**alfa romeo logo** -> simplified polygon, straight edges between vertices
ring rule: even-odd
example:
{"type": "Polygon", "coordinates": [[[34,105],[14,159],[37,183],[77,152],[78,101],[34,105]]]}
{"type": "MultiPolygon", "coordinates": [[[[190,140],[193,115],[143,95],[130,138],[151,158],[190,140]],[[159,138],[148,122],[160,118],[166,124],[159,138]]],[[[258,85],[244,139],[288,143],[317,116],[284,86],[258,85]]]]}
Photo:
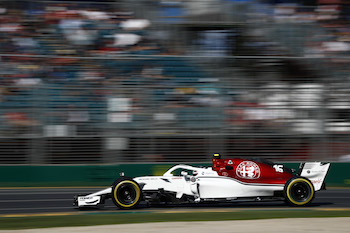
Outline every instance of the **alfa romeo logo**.
{"type": "Polygon", "coordinates": [[[237,166],[236,171],[236,175],[241,178],[248,179],[258,179],[260,176],[260,170],[259,166],[255,163],[251,161],[243,161],[237,166]]]}

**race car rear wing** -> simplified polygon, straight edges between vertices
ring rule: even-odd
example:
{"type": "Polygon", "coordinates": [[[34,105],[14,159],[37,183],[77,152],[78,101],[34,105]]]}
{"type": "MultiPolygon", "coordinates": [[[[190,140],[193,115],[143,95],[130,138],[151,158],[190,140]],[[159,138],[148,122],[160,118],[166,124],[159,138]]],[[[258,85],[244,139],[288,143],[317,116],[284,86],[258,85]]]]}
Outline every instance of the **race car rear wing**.
{"type": "Polygon", "coordinates": [[[321,190],[324,183],[325,178],[328,172],[330,165],[330,163],[315,162],[308,162],[300,164],[298,175],[308,178],[313,184],[315,189],[315,191],[317,191],[321,190]]]}

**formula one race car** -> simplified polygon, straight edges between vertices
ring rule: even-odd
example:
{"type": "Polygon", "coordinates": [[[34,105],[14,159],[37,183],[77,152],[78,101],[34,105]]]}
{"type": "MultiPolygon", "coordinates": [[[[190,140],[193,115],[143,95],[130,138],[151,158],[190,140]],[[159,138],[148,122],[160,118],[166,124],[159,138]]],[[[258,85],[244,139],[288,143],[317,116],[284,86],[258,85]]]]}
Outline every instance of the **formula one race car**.
{"type": "Polygon", "coordinates": [[[221,159],[220,154],[214,154],[212,167],[196,167],[185,165],[177,165],[171,168],[161,176],[147,176],[132,178],[122,176],[115,181],[111,186],[103,190],[91,194],[80,196],[79,195],[74,198],[74,205],[80,208],[98,206],[104,204],[106,199],[111,198],[116,206],[122,209],[129,209],[137,207],[140,201],[145,201],[149,204],[186,203],[217,202],[225,202],[275,200],[283,200],[293,206],[304,206],[308,204],[313,200],[315,193],[325,187],[324,180],[330,167],[330,163],[312,162],[302,163],[297,171],[288,168],[281,164],[277,164],[261,159],[221,159]]]}

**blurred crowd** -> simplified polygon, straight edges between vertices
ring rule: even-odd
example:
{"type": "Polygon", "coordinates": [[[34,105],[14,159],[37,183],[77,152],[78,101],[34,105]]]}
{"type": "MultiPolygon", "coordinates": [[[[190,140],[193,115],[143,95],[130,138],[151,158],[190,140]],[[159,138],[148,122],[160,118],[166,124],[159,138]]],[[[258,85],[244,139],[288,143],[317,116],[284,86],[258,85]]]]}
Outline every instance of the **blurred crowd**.
{"type": "MultiPolygon", "coordinates": [[[[350,104],[349,67],[350,37],[348,7],[340,4],[324,4],[309,6],[297,4],[263,4],[259,1],[204,1],[194,15],[183,10],[188,15],[176,15],[171,17],[192,20],[191,27],[175,27],[180,36],[181,30],[196,30],[196,24],[208,11],[211,17],[226,20],[231,16],[222,17],[221,13],[234,15],[236,11],[247,16],[233,19],[245,21],[228,24],[234,29],[227,30],[226,22],[214,21],[225,26],[225,31],[199,23],[198,28],[205,28],[209,33],[196,42],[206,44],[207,56],[214,52],[213,46],[220,55],[250,55],[257,58],[227,58],[228,62],[215,58],[206,63],[207,58],[191,59],[183,55],[191,55],[193,42],[183,41],[188,47],[177,48],[169,46],[160,35],[165,35],[154,29],[151,20],[137,17],[134,12],[121,9],[111,4],[100,8],[87,5],[65,4],[56,2],[26,9],[1,6],[0,11],[0,134],[7,136],[30,135],[43,135],[47,137],[58,137],[105,134],[118,130],[152,130],[161,133],[180,133],[186,130],[202,133],[223,131],[236,134],[244,133],[279,134],[302,134],[343,133],[350,132],[349,108],[350,104]],[[229,6],[225,11],[222,7],[209,8],[213,5],[229,6]],[[230,50],[220,54],[220,48],[230,50]],[[220,17],[212,13],[217,10],[220,17]]],[[[177,3],[163,5],[172,14],[183,6],[189,5],[195,10],[195,1],[174,1],[177,3]]],[[[179,42],[188,38],[178,38],[179,42]]]]}
{"type": "MultiPolygon", "coordinates": [[[[250,65],[256,69],[250,72],[252,77],[251,90],[245,92],[239,100],[246,100],[244,104],[245,108],[240,109],[244,124],[265,124],[271,129],[271,124],[279,129],[287,127],[292,131],[304,134],[313,134],[331,133],[342,134],[350,131],[349,110],[350,91],[349,80],[349,61],[348,56],[350,51],[349,36],[349,9],[348,5],[339,1],[321,1],[317,4],[305,6],[295,1],[284,1],[289,3],[270,5],[258,4],[251,8],[251,23],[245,47],[255,52],[248,54],[269,57],[274,59],[256,59],[250,65]]],[[[232,112],[237,112],[237,107],[233,106],[232,112]]]]}
{"type": "Polygon", "coordinates": [[[135,18],[133,12],[113,8],[103,9],[83,7],[70,4],[59,4],[55,3],[36,10],[0,8],[0,38],[1,94],[1,134],[13,136],[24,135],[43,135],[48,137],[98,134],[107,131],[117,132],[114,129],[156,129],[157,127],[211,129],[223,126],[223,117],[221,109],[223,102],[218,88],[220,79],[209,76],[199,68],[170,48],[155,40],[152,34],[151,23],[148,19],[135,18]]]}
{"type": "MultiPolygon", "coordinates": [[[[338,88],[340,83],[348,79],[348,59],[340,57],[350,51],[347,15],[340,5],[322,5],[307,7],[296,4],[261,4],[248,1],[247,22],[251,22],[250,35],[246,35],[243,47],[249,48],[254,51],[249,55],[276,56],[303,56],[311,59],[304,59],[302,65],[313,72],[300,75],[300,83],[285,82],[282,76],[289,75],[289,71],[270,70],[267,74],[257,66],[261,61],[255,61],[256,74],[242,73],[235,79],[242,79],[246,76],[265,76],[259,84],[253,82],[252,86],[247,85],[248,91],[237,90],[238,95],[230,95],[232,86],[223,91],[219,86],[228,84],[224,78],[212,78],[186,60],[176,57],[162,57],[151,59],[117,59],[121,55],[177,55],[153,38],[150,20],[135,18],[133,13],[112,7],[102,9],[72,4],[52,3],[36,9],[26,9],[0,8],[1,98],[3,120],[15,125],[33,125],[72,122],[101,122],[103,118],[118,123],[141,122],[149,124],[150,120],[157,126],[162,125],[191,127],[197,124],[200,128],[204,123],[208,126],[221,127],[223,123],[239,128],[256,130],[266,126],[268,130],[280,129],[290,125],[290,119],[294,119],[295,124],[300,124],[301,131],[320,133],[319,120],[313,117],[315,111],[326,101],[326,106],[333,107],[334,103],[345,103],[337,106],[337,110],[347,108],[347,86],[342,86],[343,90],[341,97],[334,96],[333,90],[338,88]],[[120,103],[119,99],[128,98],[132,103],[122,111],[113,111],[110,102],[120,103]],[[45,112],[41,119],[34,116],[33,106],[38,109],[46,107],[53,111],[45,112]],[[271,22],[271,26],[254,29],[254,25],[259,25],[253,21],[271,22]],[[277,78],[266,77],[273,73],[277,78]],[[40,88],[40,92],[34,94],[36,88],[40,88]],[[230,98],[221,98],[225,94],[230,98]],[[312,129],[307,130],[309,124],[312,129]]],[[[224,42],[218,37],[214,37],[210,43],[215,45],[224,42]]]]}
{"type": "MultiPolygon", "coordinates": [[[[142,63],[136,67],[124,60],[110,60],[105,57],[119,55],[153,55],[162,53],[155,41],[148,40],[147,29],[151,23],[145,19],[135,19],[132,12],[118,10],[111,6],[109,10],[85,7],[78,7],[72,4],[51,3],[37,9],[26,9],[0,8],[0,54],[1,110],[3,125],[3,131],[8,132],[6,124],[20,128],[39,125],[43,119],[52,123],[57,124],[64,122],[83,121],[87,122],[92,119],[88,117],[88,105],[94,103],[98,106],[103,105],[103,96],[107,91],[101,87],[109,85],[105,82],[126,80],[128,75],[132,72],[136,73],[147,72],[147,68],[143,69],[142,63]],[[41,110],[46,107],[53,111],[41,110]],[[59,107],[64,111],[58,112],[59,107]],[[71,114],[75,110],[78,114],[71,114]],[[48,107],[46,103],[52,103],[48,107]],[[78,118],[79,114],[84,116],[78,118]],[[45,116],[40,116],[42,112],[45,116]],[[53,116],[57,117],[50,120],[53,116]]],[[[118,94],[123,90],[116,90],[118,94]]],[[[15,129],[13,133],[18,134],[15,129]]]]}

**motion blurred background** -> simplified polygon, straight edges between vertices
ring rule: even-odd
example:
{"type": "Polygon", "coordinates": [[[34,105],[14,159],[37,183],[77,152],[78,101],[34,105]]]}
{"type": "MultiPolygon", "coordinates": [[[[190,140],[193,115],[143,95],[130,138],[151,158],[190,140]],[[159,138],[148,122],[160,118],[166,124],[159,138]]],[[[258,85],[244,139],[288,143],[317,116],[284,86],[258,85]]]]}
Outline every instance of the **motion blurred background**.
{"type": "Polygon", "coordinates": [[[233,157],[259,157],[282,161],[320,160],[325,161],[346,161],[350,150],[350,6],[346,0],[170,0],[40,1],[23,1],[1,0],[0,8],[0,164],[90,164],[176,162],[209,162],[213,152],[233,157]]]}

